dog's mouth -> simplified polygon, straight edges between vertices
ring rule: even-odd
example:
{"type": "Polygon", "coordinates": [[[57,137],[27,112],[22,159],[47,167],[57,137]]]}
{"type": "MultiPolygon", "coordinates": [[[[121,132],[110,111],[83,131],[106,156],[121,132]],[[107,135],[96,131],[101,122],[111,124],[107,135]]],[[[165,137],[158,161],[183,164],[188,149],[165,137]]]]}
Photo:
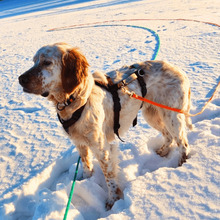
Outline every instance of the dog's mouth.
{"type": "Polygon", "coordinates": [[[49,93],[48,91],[42,91],[42,89],[39,85],[42,83],[40,81],[35,79],[36,78],[31,78],[31,76],[26,73],[19,76],[18,81],[19,79],[19,84],[23,87],[23,91],[26,93],[34,94],[44,96],[42,97],[46,97],[50,94],[49,93]],[[36,82],[34,84],[38,86],[30,86],[34,83],[32,82],[36,82]],[[34,79],[36,80],[33,80],[34,79]]]}
{"type": "Polygon", "coordinates": [[[27,93],[34,93],[34,92],[24,87],[23,86],[23,91],[27,93]]]}
{"type": "Polygon", "coordinates": [[[33,91],[28,89],[24,87],[23,86],[23,91],[26,93],[33,94],[40,95],[44,97],[45,97],[49,96],[49,92],[46,92],[48,91],[41,93],[43,94],[39,94],[39,92],[33,91]]]}

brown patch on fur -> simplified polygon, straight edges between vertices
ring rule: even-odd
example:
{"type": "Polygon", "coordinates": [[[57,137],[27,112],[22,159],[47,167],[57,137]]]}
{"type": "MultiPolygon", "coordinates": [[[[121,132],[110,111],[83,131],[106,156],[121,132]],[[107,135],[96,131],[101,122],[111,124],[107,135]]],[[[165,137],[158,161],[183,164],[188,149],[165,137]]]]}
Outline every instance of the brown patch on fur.
{"type": "Polygon", "coordinates": [[[120,197],[118,198],[123,198],[123,193],[120,188],[117,188],[116,190],[116,194],[120,197]]]}
{"type": "MultiPolygon", "coordinates": [[[[114,116],[112,111],[114,106],[111,95],[106,92],[104,87],[108,82],[104,74],[96,72],[91,75],[88,71],[88,63],[85,57],[76,49],[64,43],[59,43],[43,47],[38,51],[35,57],[35,66],[18,78],[25,92],[35,93],[41,95],[49,91],[49,100],[53,101],[55,106],[59,103],[63,103],[72,93],[76,99],[72,104],[65,107],[59,114],[63,120],[68,120],[74,112],[87,102],[86,106],[80,119],[75,125],[70,127],[69,137],[73,140],[82,159],[83,167],[83,178],[91,177],[93,172],[92,153],[97,159],[104,174],[108,188],[108,198],[106,206],[109,210],[119,198],[123,198],[123,194],[118,183],[119,179],[117,155],[110,142],[114,140],[114,133],[113,126],[114,116]],[[42,65],[46,59],[52,62],[52,66],[42,65]],[[98,89],[94,81],[101,81],[98,89]]],[[[141,68],[145,73],[143,77],[147,85],[148,91],[146,97],[149,99],[169,106],[176,107],[189,111],[190,107],[190,90],[187,75],[171,65],[161,61],[147,61],[139,64],[141,68]],[[179,97],[183,96],[183,100],[179,97]]],[[[192,126],[190,118],[177,114],[171,114],[168,110],[164,116],[162,110],[147,103],[143,103],[142,112],[145,119],[150,125],[162,133],[164,137],[164,142],[161,148],[156,152],[161,156],[167,155],[174,138],[180,148],[179,165],[186,161],[189,151],[185,126],[192,126]]],[[[124,92],[119,91],[122,106],[122,110],[120,114],[120,132],[123,134],[128,129],[139,110],[141,102],[131,99],[124,92]]],[[[133,81],[126,88],[140,94],[140,88],[137,82],[133,81]]]]}
{"type": "Polygon", "coordinates": [[[75,49],[70,50],[63,54],[62,61],[62,69],[61,76],[63,88],[66,93],[72,93],[75,88],[86,78],[88,74],[87,72],[89,64],[88,63],[86,59],[77,49],[78,48],[73,48],[75,49]]]}

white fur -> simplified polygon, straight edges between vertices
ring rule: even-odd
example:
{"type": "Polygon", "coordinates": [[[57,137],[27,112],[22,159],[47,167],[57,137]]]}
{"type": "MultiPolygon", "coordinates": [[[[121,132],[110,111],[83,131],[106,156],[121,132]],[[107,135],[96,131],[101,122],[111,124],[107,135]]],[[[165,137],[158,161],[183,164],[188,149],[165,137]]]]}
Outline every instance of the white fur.
{"type": "MultiPolygon", "coordinates": [[[[113,120],[114,116],[112,95],[103,88],[95,85],[94,80],[97,80],[107,84],[105,76],[99,72],[95,72],[93,75],[88,71],[79,84],[75,85],[71,93],[65,93],[65,86],[62,82],[61,70],[66,66],[62,63],[65,56],[72,50],[71,46],[61,43],[41,48],[37,53],[34,59],[36,65],[42,65],[38,77],[43,77],[41,86],[34,85],[37,79],[30,79],[31,71],[23,74],[23,78],[27,77],[30,81],[28,85],[22,85],[30,92],[37,94],[41,94],[44,92],[49,92],[48,98],[56,105],[65,101],[72,93],[76,100],[68,106],[62,111],[58,111],[62,119],[66,120],[71,118],[72,114],[83,105],[86,104],[80,119],[73,125],[69,129],[69,136],[76,146],[82,159],[85,177],[89,177],[93,174],[92,154],[96,157],[105,176],[109,192],[107,204],[107,208],[111,208],[115,201],[123,197],[118,182],[118,169],[116,149],[111,143],[116,138],[113,129],[113,120]],[[45,67],[41,64],[45,58],[52,61],[51,66],[45,67]]],[[[161,61],[147,61],[139,64],[145,73],[144,78],[146,83],[147,91],[146,98],[171,107],[183,109],[188,112],[190,108],[190,92],[189,81],[185,73],[181,71],[169,64],[161,61]]],[[[141,110],[146,121],[154,128],[161,132],[164,137],[164,143],[157,152],[160,156],[168,155],[171,142],[176,141],[180,151],[179,165],[186,161],[189,151],[189,149],[186,132],[186,124],[189,128],[192,125],[190,119],[181,114],[163,109],[144,103],[141,110]]],[[[122,108],[120,114],[120,126],[119,133],[121,137],[128,130],[141,107],[142,102],[138,100],[131,98],[121,90],[118,90],[119,95],[122,108]]],[[[130,91],[134,91],[136,94],[141,95],[141,89],[136,79],[126,87],[130,91]]],[[[78,77],[76,72],[72,77],[78,77]]]]}

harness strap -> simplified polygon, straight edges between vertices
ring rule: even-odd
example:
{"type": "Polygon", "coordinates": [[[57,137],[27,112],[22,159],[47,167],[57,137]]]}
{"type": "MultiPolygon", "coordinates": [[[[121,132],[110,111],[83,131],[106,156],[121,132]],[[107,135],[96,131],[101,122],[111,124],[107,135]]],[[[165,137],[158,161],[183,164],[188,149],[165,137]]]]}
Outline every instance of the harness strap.
{"type": "MultiPolygon", "coordinates": [[[[143,70],[142,69],[138,69],[138,70],[134,72],[136,74],[138,82],[141,88],[142,97],[146,97],[144,96],[148,93],[147,92],[146,84],[143,78],[144,74],[145,74],[143,70]]],[[[133,126],[134,128],[137,124],[137,115],[133,121],[133,126]]],[[[131,65],[130,68],[135,68],[135,66],[133,65],[131,65]]],[[[143,101],[142,103],[140,108],[142,108],[143,104],[143,101]]]]}
{"type": "Polygon", "coordinates": [[[96,85],[110,92],[109,89],[108,85],[99,81],[96,81],[95,79],[95,85],[96,85]]]}
{"type": "Polygon", "coordinates": [[[120,99],[118,93],[118,88],[119,90],[118,84],[116,84],[110,85],[109,83],[109,91],[111,92],[113,100],[114,105],[113,110],[114,108],[114,132],[123,143],[124,141],[120,138],[119,133],[120,123],[119,123],[121,107],[120,99]]]}
{"type": "Polygon", "coordinates": [[[147,93],[146,83],[145,82],[143,78],[144,72],[143,70],[139,70],[135,72],[135,73],[137,77],[137,79],[141,88],[142,97],[144,97],[147,93]]]}
{"type": "Polygon", "coordinates": [[[121,87],[120,83],[118,84],[113,84],[113,83],[109,77],[107,77],[108,83],[109,84],[100,83],[102,82],[95,81],[95,84],[100,87],[105,89],[106,90],[111,93],[113,99],[113,103],[114,119],[114,132],[121,141],[124,142],[120,137],[119,134],[120,123],[119,123],[121,107],[120,100],[118,93],[118,89],[122,88],[121,87]]]}
{"type": "Polygon", "coordinates": [[[71,118],[68,120],[63,120],[57,112],[57,114],[58,118],[64,129],[68,134],[69,132],[69,127],[76,123],[79,119],[80,118],[86,104],[85,104],[73,113],[71,118]]]}
{"type": "Polygon", "coordinates": [[[135,65],[131,65],[130,68],[138,69],[134,72],[136,74],[138,82],[141,88],[142,97],[143,97],[147,94],[147,90],[145,81],[144,81],[143,77],[145,74],[145,73],[139,66],[139,64],[133,64],[135,65]]]}

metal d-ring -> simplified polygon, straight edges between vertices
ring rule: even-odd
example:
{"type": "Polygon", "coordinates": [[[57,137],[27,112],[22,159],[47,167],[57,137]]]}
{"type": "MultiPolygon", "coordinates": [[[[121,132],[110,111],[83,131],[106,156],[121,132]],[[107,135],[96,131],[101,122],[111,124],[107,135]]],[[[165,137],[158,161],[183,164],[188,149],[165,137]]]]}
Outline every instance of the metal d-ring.
{"type": "Polygon", "coordinates": [[[59,103],[58,101],[57,106],[57,110],[60,111],[64,110],[67,105],[64,103],[59,103]],[[61,108],[60,105],[63,104],[63,106],[61,108]]]}
{"type": "Polygon", "coordinates": [[[142,69],[138,69],[138,75],[142,77],[144,76],[144,71],[142,69]],[[142,72],[142,73],[141,74],[141,72],[142,72]]]}

